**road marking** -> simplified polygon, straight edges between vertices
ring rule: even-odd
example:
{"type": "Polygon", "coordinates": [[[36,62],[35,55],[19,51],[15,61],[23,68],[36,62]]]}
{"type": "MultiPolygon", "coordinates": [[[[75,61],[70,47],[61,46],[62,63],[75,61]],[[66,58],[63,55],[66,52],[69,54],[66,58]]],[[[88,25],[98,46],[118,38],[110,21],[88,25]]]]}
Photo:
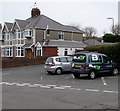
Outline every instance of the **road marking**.
{"type": "Polygon", "coordinates": [[[84,89],[87,91],[98,92],[99,92],[99,90],[93,89],[84,89]]]}
{"type": "Polygon", "coordinates": [[[67,89],[64,87],[58,87],[56,86],[53,88],[58,89],[67,89]]]}
{"type": "MultiPolygon", "coordinates": [[[[12,82],[14,83],[4,82],[0,82],[0,84],[7,85],[13,86],[12,85],[20,86],[23,87],[21,86],[34,87],[47,88],[51,89],[50,88],[58,89],[62,89],[65,90],[63,89],[75,90],[79,91],[83,89],[80,88],[75,88],[71,86],[60,86],[47,84],[47,85],[40,84],[36,84],[24,83],[18,83],[12,82]]],[[[118,94],[118,91],[102,90],[102,92],[107,93],[113,93],[118,94]]],[[[94,89],[84,89],[86,91],[96,92],[100,92],[100,90],[94,89]]]]}
{"type": "Polygon", "coordinates": [[[117,93],[118,95],[118,92],[116,91],[111,91],[103,90],[103,92],[108,93],[117,93]]]}
{"type": "Polygon", "coordinates": [[[107,86],[107,83],[105,82],[104,77],[101,77],[102,80],[104,85],[107,86]]]}
{"type": "Polygon", "coordinates": [[[82,90],[79,88],[68,88],[71,90],[82,90]]]}

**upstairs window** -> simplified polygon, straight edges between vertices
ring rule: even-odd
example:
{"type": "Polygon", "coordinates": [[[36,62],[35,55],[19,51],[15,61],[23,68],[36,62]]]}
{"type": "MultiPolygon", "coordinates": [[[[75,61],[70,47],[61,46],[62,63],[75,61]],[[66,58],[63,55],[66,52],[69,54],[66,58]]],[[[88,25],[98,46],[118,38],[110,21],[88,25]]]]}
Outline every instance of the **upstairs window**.
{"type": "Polygon", "coordinates": [[[9,33],[5,33],[5,36],[6,40],[10,40],[10,34],[9,33]]]}
{"type": "Polygon", "coordinates": [[[32,37],[33,33],[32,30],[26,30],[25,33],[25,37],[32,37]]]}
{"type": "Polygon", "coordinates": [[[59,33],[59,38],[60,40],[64,40],[64,32],[59,32],[58,35],[59,33]]]}
{"type": "Polygon", "coordinates": [[[16,38],[19,39],[23,39],[23,35],[22,31],[17,29],[16,32],[16,38]]]}

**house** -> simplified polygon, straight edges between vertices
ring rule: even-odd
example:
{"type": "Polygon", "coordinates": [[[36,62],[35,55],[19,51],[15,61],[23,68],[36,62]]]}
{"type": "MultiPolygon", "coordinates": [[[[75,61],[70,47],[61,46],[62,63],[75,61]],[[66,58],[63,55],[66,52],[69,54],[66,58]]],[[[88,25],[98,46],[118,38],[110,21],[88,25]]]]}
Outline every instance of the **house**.
{"type": "Polygon", "coordinates": [[[3,40],[4,40],[2,45],[1,46],[1,51],[2,49],[1,56],[4,57],[22,57],[31,58],[39,56],[46,56],[65,55],[72,55],[77,49],[79,50],[83,50],[87,45],[82,42],[83,40],[83,31],[80,30],[72,26],[70,26],[64,25],[46,16],[41,14],[41,11],[37,8],[33,8],[31,11],[31,17],[25,20],[21,20],[17,19],[14,20],[14,23],[9,23],[5,22],[2,32],[3,40]]]}

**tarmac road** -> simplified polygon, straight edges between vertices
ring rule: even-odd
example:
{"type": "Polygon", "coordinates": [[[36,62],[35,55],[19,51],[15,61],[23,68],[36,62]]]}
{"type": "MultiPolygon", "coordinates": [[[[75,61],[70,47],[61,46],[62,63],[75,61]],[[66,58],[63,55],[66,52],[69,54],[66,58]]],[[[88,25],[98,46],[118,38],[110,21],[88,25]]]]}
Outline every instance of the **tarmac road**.
{"type": "Polygon", "coordinates": [[[3,109],[118,109],[118,76],[107,76],[109,75],[104,76],[95,78],[97,79],[91,80],[86,77],[82,77],[79,79],[74,79],[71,73],[65,73],[61,75],[55,75],[47,74],[45,70],[43,65],[36,65],[34,66],[30,66],[14,68],[3,69],[2,76],[2,81],[0,84],[2,84],[2,105],[3,109]]]}

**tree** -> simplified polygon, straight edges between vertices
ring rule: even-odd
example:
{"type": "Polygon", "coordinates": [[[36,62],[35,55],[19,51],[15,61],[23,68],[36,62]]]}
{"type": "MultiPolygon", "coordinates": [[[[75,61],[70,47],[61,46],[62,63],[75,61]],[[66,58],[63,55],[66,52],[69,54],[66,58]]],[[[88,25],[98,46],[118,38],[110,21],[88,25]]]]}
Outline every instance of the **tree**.
{"type": "Polygon", "coordinates": [[[91,37],[95,37],[95,36],[97,32],[97,30],[93,27],[85,27],[83,30],[85,37],[87,38],[91,37]]]}
{"type": "Polygon", "coordinates": [[[112,25],[111,30],[111,32],[115,35],[119,35],[120,33],[120,25],[116,25],[118,24],[114,25],[114,28],[112,25]]]}

